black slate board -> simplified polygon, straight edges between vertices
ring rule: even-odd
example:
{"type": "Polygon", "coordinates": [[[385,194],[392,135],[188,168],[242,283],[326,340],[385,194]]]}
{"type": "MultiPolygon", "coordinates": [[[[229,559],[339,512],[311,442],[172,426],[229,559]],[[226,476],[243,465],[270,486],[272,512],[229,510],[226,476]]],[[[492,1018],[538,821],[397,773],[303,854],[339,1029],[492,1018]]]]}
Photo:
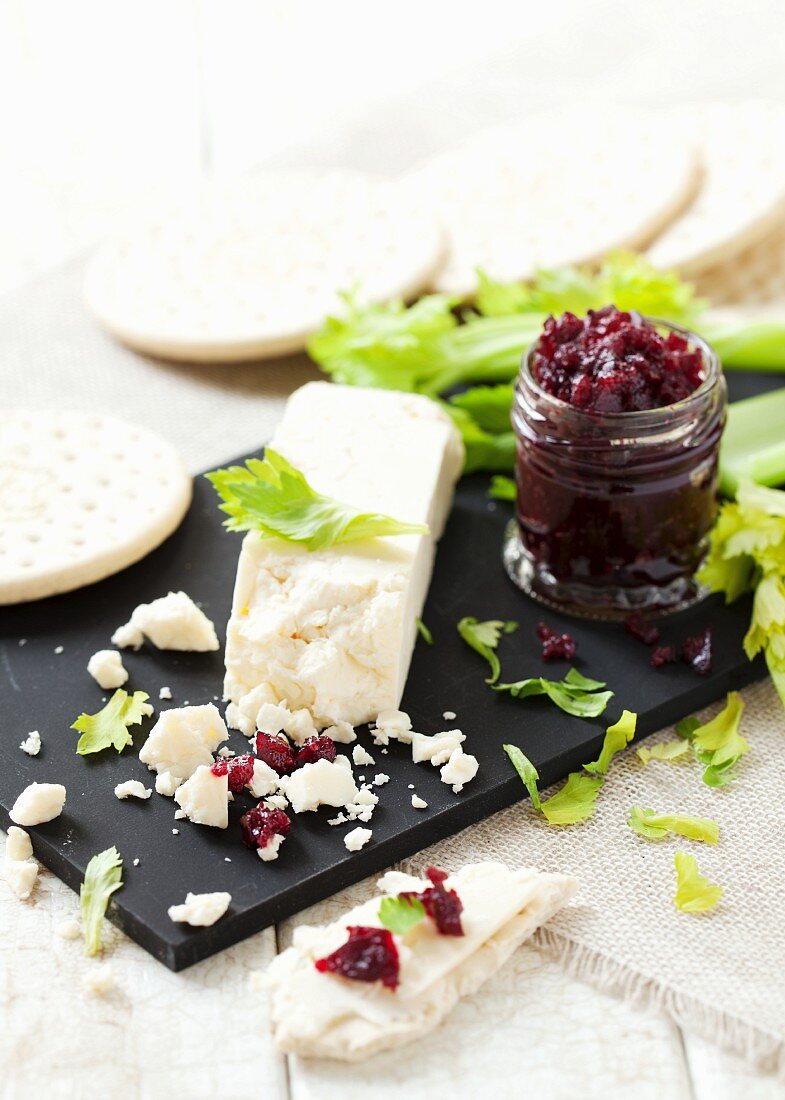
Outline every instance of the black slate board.
{"type": "MultiPolygon", "coordinates": [[[[36,857],[77,891],[90,856],[116,843],[125,860],[124,884],[109,912],[112,920],[170,969],[180,970],[521,799],[522,788],[500,747],[509,740],[520,745],[538,768],[545,787],[598,754],[605,726],[618,717],[622,706],[639,712],[638,734],[644,736],[765,674],[764,664],[747,662],[740,647],[751,613],[748,599],[727,609],[717,597],[663,621],[663,639],[677,641],[711,623],[716,636],[713,672],[702,679],[680,664],[657,672],[648,667],[649,651],[614,625],[569,620],[539,607],[513,587],[501,567],[500,547],[510,508],[487,500],[487,477],[472,477],[462,481],[437,559],[424,617],[436,640],[433,648],[418,640],[402,706],[413,716],[416,729],[429,733],[459,725],[481,765],[477,778],[456,797],[429,765],[413,765],[408,748],[394,743],[383,755],[363,730],[359,738],[377,760],[364,774],[389,773],[372,821],[373,841],[358,853],[348,854],[342,840],[349,827],[327,827],[331,809],[299,816],[278,860],[264,865],[240,843],[237,819],[251,800],[239,797],[230,810],[230,829],[221,831],[174,820],[174,801],[154,795],[148,802],[118,801],[112,792],[118,782],[136,777],[151,786],[153,777],[130,749],[119,757],[111,750],[94,759],[77,757],[71,723],[81,711],[95,712],[104,695],[84,670],[91,653],[108,645],[111,634],[137,604],[182,587],[216,623],[222,645],[241,539],[224,531],[211,486],[197,478],[193,504],[180,529],[145,560],[115,576],[78,592],[0,610],[0,824],[7,829],[9,810],[19,792],[33,780],[65,783],[69,796],[61,818],[32,830],[36,857]],[[540,618],[571,631],[579,643],[577,668],[608,683],[618,692],[602,719],[586,722],[563,714],[542,698],[516,702],[484,687],[485,665],[458,637],[454,624],[465,615],[520,620],[520,631],[502,640],[503,677],[514,679],[543,673],[534,627],[540,618]],[[192,929],[169,921],[166,907],[184,900],[186,892],[226,890],[233,896],[229,913],[210,929],[192,929]],[[31,729],[42,732],[41,756],[30,759],[18,746],[31,729]],[[409,782],[429,804],[427,812],[412,809],[409,782]],[[455,723],[442,719],[444,711],[457,712],[455,723]]],[[[147,648],[123,657],[131,676],[127,688],[147,690],[158,711],[158,688],[169,684],[174,699],[162,707],[209,702],[221,694],[222,654],[172,654],[147,648]]],[[[774,387],[776,376],[732,376],[737,397],[774,387]]],[[[153,720],[147,720],[134,736],[137,751],[153,720]]],[[[228,743],[240,752],[248,743],[235,732],[228,743]]],[[[554,677],[567,666],[554,662],[554,677]]]]}

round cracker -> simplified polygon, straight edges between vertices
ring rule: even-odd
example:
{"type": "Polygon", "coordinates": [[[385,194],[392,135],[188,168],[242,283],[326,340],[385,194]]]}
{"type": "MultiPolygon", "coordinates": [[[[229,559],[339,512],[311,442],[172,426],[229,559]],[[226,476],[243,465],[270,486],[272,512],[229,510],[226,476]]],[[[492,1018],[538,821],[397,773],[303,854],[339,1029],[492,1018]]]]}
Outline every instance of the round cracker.
{"type": "Polygon", "coordinates": [[[443,258],[444,240],[438,222],[390,181],[342,171],[255,174],[232,184],[210,186],[190,203],[104,245],[90,264],[85,282],[88,307],[107,330],[132,348],[168,359],[207,362],[235,362],[269,357],[301,349],[310,335],[340,306],[339,294],[357,287],[365,302],[412,296],[425,287],[443,258]]]}
{"type": "Polygon", "coordinates": [[[192,482],[173,446],[148,429],[110,417],[65,411],[12,411],[0,422],[0,604],[10,604],[49,596],[93,583],[134,563],[158,546],[180,524],[192,497],[192,482]]]}
{"type": "Polygon", "coordinates": [[[532,116],[518,124],[491,130],[429,161],[406,177],[405,185],[442,216],[448,234],[449,258],[435,281],[436,289],[468,296],[475,290],[477,268],[502,281],[532,278],[538,268],[593,262],[615,247],[641,248],[651,242],[694,198],[700,183],[700,169],[694,152],[687,144],[672,143],[668,124],[658,112],[603,109],[592,123],[583,112],[568,110],[532,116]]]}
{"type": "Polygon", "coordinates": [[[678,268],[685,276],[692,278],[735,257],[742,251],[763,241],[785,216],[785,144],[779,138],[785,131],[785,105],[759,102],[736,104],[709,104],[674,114],[674,125],[682,127],[698,143],[705,174],[704,183],[695,201],[684,214],[657,239],[649,250],[649,258],[658,268],[678,268]]]}

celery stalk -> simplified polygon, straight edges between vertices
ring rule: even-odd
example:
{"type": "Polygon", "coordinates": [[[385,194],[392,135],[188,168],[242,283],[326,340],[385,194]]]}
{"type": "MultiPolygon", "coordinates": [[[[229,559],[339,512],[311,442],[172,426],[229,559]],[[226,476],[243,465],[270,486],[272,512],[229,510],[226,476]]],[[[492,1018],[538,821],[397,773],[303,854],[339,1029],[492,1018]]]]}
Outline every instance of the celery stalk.
{"type": "Polygon", "coordinates": [[[777,372],[785,369],[785,310],[749,310],[740,308],[706,310],[701,316],[697,324],[697,330],[715,349],[725,370],[761,370],[777,372]]]}
{"type": "Polygon", "coordinates": [[[766,486],[775,486],[785,483],[785,388],[729,404],[727,424],[722,441],[720,457],[720,490],[729,497],[734,496],[739,480],[747,479],[766,486]]]}

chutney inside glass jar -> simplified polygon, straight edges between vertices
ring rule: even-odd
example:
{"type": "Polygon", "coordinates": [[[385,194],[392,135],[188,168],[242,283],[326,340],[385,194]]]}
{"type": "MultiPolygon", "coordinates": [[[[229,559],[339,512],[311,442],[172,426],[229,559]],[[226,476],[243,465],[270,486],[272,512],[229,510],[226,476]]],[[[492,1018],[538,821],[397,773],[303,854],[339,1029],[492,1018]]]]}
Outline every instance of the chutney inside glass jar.
{"type": "Polygon", "coordinates": [[[707,537],[716,515],[719,447],[726,416],[726,384],[716,355],[704,340],[681,327],[608,307],[579,318],[571,314],[547,321],[542,336],[524,356],[514,392],[512,419],[517,441],[517,518],[508,531],[504,553],[505,567],[515,583],[537,599],[577,615],[605,619],[621,618],[636,610],[673,610],[690,604],[701,594],[694,578],[707,550],[707,537]]]}

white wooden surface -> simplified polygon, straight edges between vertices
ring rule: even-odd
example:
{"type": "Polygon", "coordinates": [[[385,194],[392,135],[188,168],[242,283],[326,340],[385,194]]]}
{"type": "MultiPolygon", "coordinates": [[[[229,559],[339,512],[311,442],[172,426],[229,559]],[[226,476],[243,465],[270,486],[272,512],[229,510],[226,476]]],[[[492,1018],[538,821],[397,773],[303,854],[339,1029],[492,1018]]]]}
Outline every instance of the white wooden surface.
{"type": "MultiPolygon", "coordinates": [[[[730,0],[658,0],[656,25],[651,7],[603,0],[507,4],[502,0],[444,5],[412,0],[383,5],[351,0],[326,5],[306,0],[148,0],[109,4],[96,0],[0,0],[0,291],[10,289],[85,248],[127,213],[189,186],[200,173],[231,174],[255,164],[341,163],[380,170],[401,168],[464,131],[557,100],[621,98],[639,102],[758,95],[785,98],[778,44],[785,26],[782,0],[758,0],[753,9],[730,0]]],[[[354,1067],[280,1059],[267,1038],[264,997],[252,979],[290,934],[290,921],[180,975],[171,975],[117,932],[102,964],[83,959],[78,945],[52,934],[57,921],[76,912],[76,897],[46,873],[30,903],[18,903],[0,883],[0,1095],[6,1100],[31,1097],[216,1098],[254,1091],[269,1098],[392,1097],[518,1097],[644,1100],[768,1100],[784,1092],[773,1080],[677,1029],[656,1012],[639,1011],[566,977],[557,965],[529,948],[518,951],[511,965],[422,1045],[354,1067]],[[99,1001],[82,990],[83,975],[104,964],[112,966],[118,991],[99,1001]]],[[[308,915],[322,921],[347,902],[343,894],[308,915]]]]}

